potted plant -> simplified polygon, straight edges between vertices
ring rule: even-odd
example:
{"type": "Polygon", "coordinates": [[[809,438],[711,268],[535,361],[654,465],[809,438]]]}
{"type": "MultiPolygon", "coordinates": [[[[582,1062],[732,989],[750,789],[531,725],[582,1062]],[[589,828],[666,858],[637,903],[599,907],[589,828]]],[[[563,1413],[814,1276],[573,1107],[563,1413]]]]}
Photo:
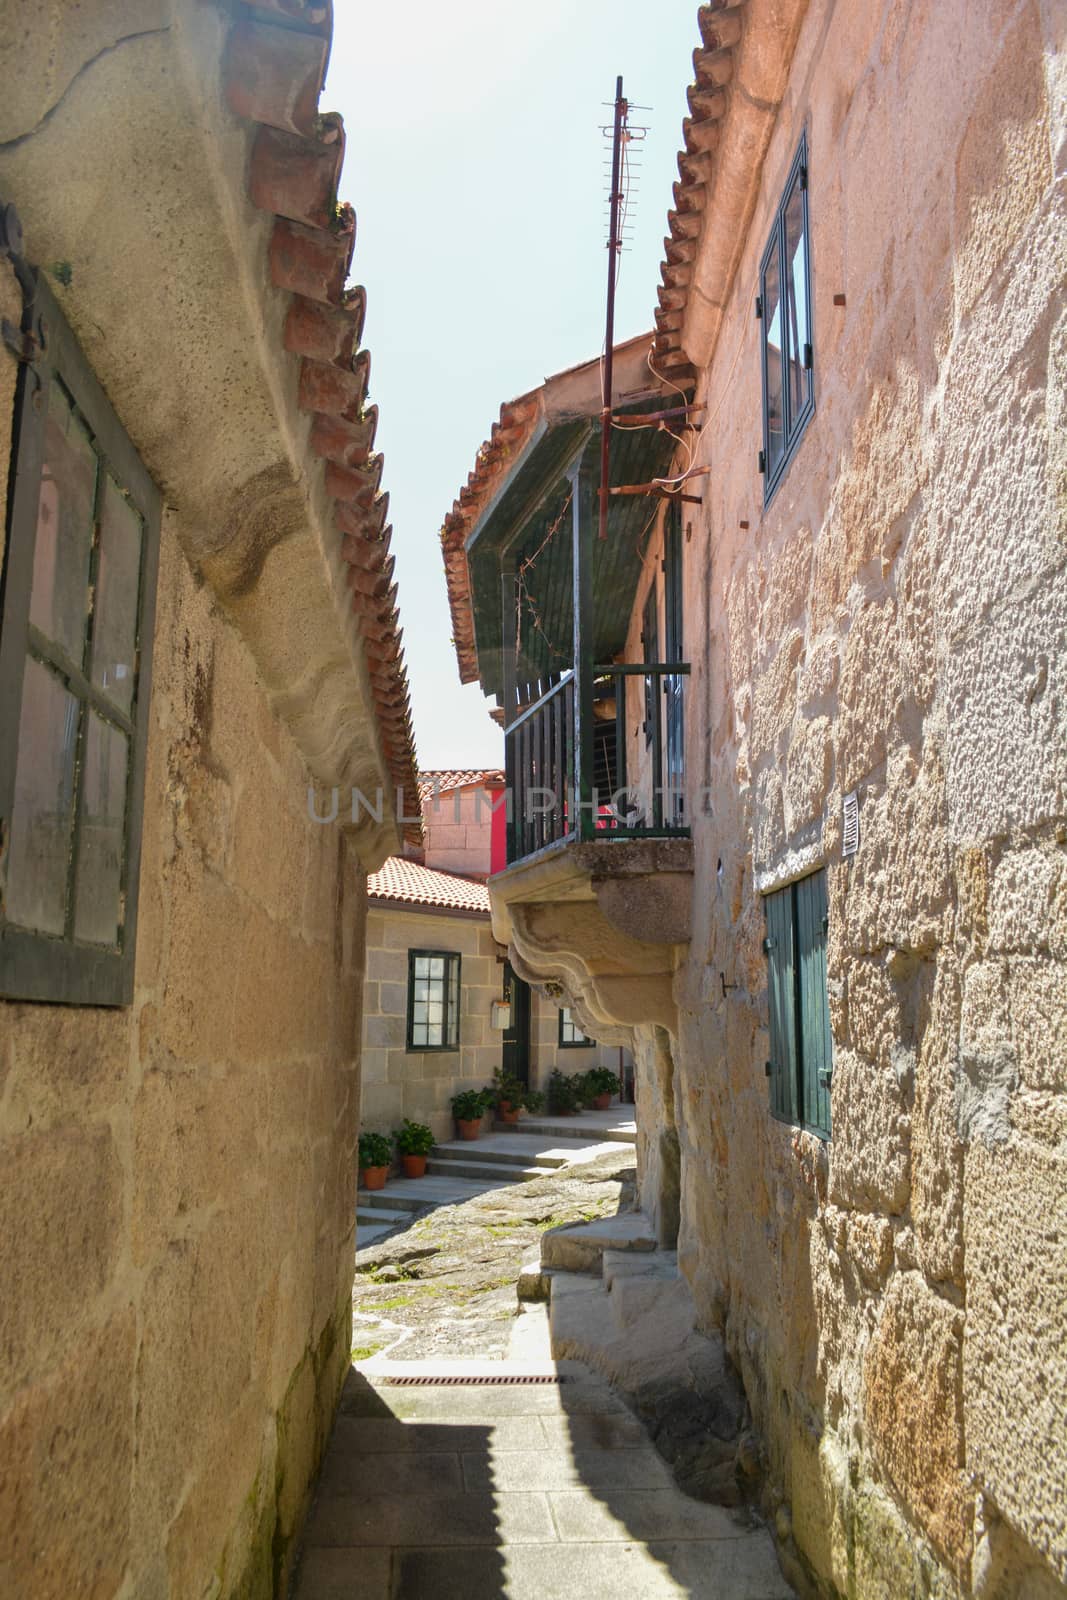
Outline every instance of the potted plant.
{"type": "Polygon", "coordinates": [[[420,1178],[425,1175],[428,1156],[435,1142],[434,1134],[429,1126],[414,1122],[406,1118],[401,1127],[393,1134],[393,1142],[400,1157],[405,1177],[420,1178]]]}
{"type": "Polygon", "coordinates": [[[544,1096],[537,1091],[531,1090],[516,1077],[501,1067],[494,1072],[490,1093],[500,1121],[516,1124],[521,1110],[538,1111],[544,1103],[544,1096]]]}
{"type": "Polygon", "coordinates": [[[469,1140],[477,1139],[480,1134],[482,1121],[485,1110],[492,1100],[492,1090],[463,1090],[451,1098],[451,1109],[461,1138],[469,1140]]]}
{"type": "Polygon", "coordinates": [[[581,1090],[579,1077],[566,1075],[557,1067],[550,1076],[548,1086],[548,1100],[550,1112],[556,1115],[572,1115],[576,1113],[581,1103],[581,1090]]]}
{"type": "Polygon", "coordinates": [[[384,1188],[392,1158],[390,1140],[384,1134],[369,1132],[360,1133],[358,1145],[358,1156],[361,1185],[368,1190],[378,1190],[384,1188]]]}
{"type": "Polygon", "coordinates": [[[620,1087],[617,1075],[608,1068],[602,1066],[589,1069],[582,1077],[582,1091],[586,1104],[595,1110],[607,1110],[610,1106],[612,1097],[619,1092],[620,1087]]]}

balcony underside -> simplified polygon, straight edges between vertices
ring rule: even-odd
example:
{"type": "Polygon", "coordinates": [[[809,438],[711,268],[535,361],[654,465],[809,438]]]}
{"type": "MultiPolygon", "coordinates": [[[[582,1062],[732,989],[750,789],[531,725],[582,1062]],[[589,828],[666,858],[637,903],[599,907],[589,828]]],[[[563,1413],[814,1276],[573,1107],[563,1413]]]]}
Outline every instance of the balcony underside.
{"type": "Polygon", "coordinates": [[[690,937],[692,848],[690,839],[620,839],[560,840],[489,879],[494,935],[507,948],[517,973],[569,1008],[582,1028],[601,1042],[630,1044],[634,1027],[651,1023],[678,1032],[673,980],[681,949],[690,937]]]}

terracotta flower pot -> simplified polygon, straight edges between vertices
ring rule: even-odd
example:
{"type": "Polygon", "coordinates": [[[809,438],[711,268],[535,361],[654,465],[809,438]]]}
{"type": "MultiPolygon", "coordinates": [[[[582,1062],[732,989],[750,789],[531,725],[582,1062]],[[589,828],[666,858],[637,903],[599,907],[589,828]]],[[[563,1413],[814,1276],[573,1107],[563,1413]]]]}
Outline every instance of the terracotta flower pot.
{"type": "Polygon", "coordinates": [[[468,1120],[456,1118],[456,1125],[461,1138],[467,1140],[475,1140],[479,1138],[482,1125],[481,1118],[468,1120]]]}
{"type": "Polygon", "coordinates": [[[387,1166],[364,1167],[360,1171],[360,1178],[362,1187],[367,1190],[379,1190],[384,1188],[389,1170],[387,1166]]]}
{"type": "Polygon", "coordinates": [[[500,1120],[506,1123],[513,1124],[518,1122],[520,1109],[521,1108],[512,1106],[510,1103],[501,1101],[497,1107],[497,1114],[500,1120]]]}
{"type": "Polygon", "coordinates": [[[420,1178],[426,1175],[427,1155],[401,1154],[401,1160],[405,1178],[420,1178]]]}
{"type": "Polygon", "coordinates": [[[610,1093],[605,1093],[594,1098],[592,1104],[593,1109],[601,1111],[609,1109],[611,1104],[612,1097],[610,1093]]]}

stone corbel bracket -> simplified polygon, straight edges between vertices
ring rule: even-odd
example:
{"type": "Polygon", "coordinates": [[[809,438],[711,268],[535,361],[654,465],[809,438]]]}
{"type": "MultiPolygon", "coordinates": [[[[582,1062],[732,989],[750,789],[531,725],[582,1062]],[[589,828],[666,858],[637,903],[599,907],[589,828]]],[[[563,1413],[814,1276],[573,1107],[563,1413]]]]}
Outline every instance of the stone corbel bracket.
{"type": "Polygon", "coordinates": [[[489,885],[495,938],[509,947],[511,961],[518,974],[569,1006],[580,1026],[601,1042],[630,1044],[632,1030],[642,1024],[656,1023],[676,1035],[678,1024],[673,981],[682,948],[690,937],[693,844],[688,840],[613,841],[606,839],[558,845],[493,877],[489,885]]]}

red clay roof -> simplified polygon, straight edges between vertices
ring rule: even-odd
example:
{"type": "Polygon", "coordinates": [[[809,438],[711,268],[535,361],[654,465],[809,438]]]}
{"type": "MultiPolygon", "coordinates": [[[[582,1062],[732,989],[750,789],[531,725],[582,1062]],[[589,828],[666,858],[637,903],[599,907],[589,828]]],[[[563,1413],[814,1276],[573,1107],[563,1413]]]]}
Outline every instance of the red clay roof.
{"type": "MultiPolygon", "coordinates": [[[[248,182],[251,203],[276,217],[267,255],[271,282],[290,296],[283,334],[284,348],[298,358],[297,403],[310,416],[309,451],[324,463],[325,487],[334,501],[334,521],[373,693],[380,744],[394,786],[402,792],[404,815],[418,815],[418,793],[410,702],[396,602],[387,494],[380,492],[383,456],[372,452],[378,412],[366,403],[371,356],[359,347],[365,309],[365,290],[345,287],[355,241],[355,211],[335,201],[344,153],[343,119],[318,109],[332,35],[331,0],[253,0],[229,32],[225,64],[226,101],[233,113],[260,124],[252,148],[248,182]]],[[[416,842],[422,827],[417,821],[404,830],[416,842]]]]}
{"type": "Polygon", "coordinates": [[[395,856],[387,859],[380,870],[368,878],[368,896],[371,902],[382,901],[423,906],[434,909],[459,910],[489,914],[489,894],[485,883],[468,879],[425,866],[409,858],[395,856]]]}
{"type": "Polygon", "coordinates": [[[433,769],[419,772],[419,793],[423,805],[432,798],[435,789],[441,795],[466,787],[490,785],[497,786],[505,782],[504,769],[433,769]]]}
{"type": "Polygon", "coordinates": [[[735,53],[743,31],[743,8],[723,0],[698,8],[701,45],[693,53],[695,80],[686,92],[691,115],[683,120],[684,149],[678,155],[679,181],[673,185],[674,206],[668,213],[669,236],[664,240],[665,260],[662,264],[653,358],[656,369],[680,385],[693,380],[694,372],[680,344],[693,267],[707,222],[704,213],[724,116],[728,105],[735,53]]]}

